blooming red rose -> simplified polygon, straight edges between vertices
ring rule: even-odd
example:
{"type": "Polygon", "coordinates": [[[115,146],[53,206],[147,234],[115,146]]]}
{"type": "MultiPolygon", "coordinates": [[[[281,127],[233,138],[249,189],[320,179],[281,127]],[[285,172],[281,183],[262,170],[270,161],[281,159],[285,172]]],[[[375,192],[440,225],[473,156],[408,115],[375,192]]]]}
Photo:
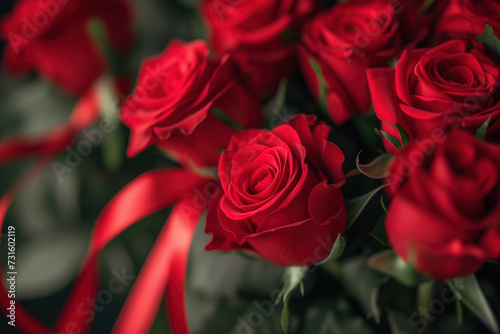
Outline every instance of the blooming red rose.
{"type": "Polygon", "coordinates": [[[32,70],[51,81],[65,91],[74,94],[80,94],[87,90],[92,84],[106,69],[106,61],[88,31],[88,24],[93,19],[99,19],[106,27],[108,36],[114,50],[120,53],[124,53],[130,49],[133,41],[132,32],[132,14],[129,2],[125,0],[19,0],[12,13],[4,17],[1,22],[0,30],[2,38],[7,42],[7,47],[3,57],[3,64],[11,73],[21,75],[32,70]]]}
{"type": "MultiPolygon", "coordinates": [[[[452,40],[430,49],[415,49],[405,51],[395,68],[368,69],[367,75],[375,112],[382,122],[382,129],[399,139],[399,133],[393,125],[397,123],[407,131],[411,139],[421,138],[431,133],[439,133],[449,128],[465,128],[474,133],[491,116],[491,120],[488,132],[492,135],[500,128],[500,101],[498,85],[500,78],[500,69],[496,61],[481,43],[474,43],[458,40],[452,40]]],[[[386,149],[394,154],[395,149],[389,142],[385,141],[386,149]]]]}
{"type": "Polygon", "coordinates": [[[296,66],[295,51],[295,46],[287,42],[284,35],[293,33],[299,27],[305,16],[314,11],[315,7],[315,0],[257,0],[253,1],[233,0],[203,0],[202,5],[202,13],[210,30],[209,38],[214,49],[221,56],[227,53],[231,54],[235,60],[245,81],[260,95],[269,95],[275,90],[282,79],[292,74],[296,66]]]}
{"type": "Polygon", "coordinates": [[[428,137],[405,148],[392,165],[388,181],[396,188],[396,194],[390,206],[386,220],[386,228],[389,242],[398,254],[405,260],[413,261],[418,271],[440,280],[465,276],[475,272],[488,260],[500,259],[500,167],[500,146],[475,139],[472,135],[462,130],[453,130],[447,135],[428,137]]]}
{"type": "Polygon", "coordinates": [[[484,0],[450,0],[443,11],[435,28],[437,35],[441,35],[440,39],[459,38],[473,38],[481,34],[485,28],[485,24],[491,25],[496,35],[500,35],[500,4],[498,1],[484,0]]]}
{"type": "Polygon", "coordinates": [[[231,62],[226,58],[221,61],[209,58],[208,48],[202,40],[188,43],[173,41],[161,55],[147,59],[142,65],[134,94],[125,101],[121,111],[122,121],[132,130],[127,155],[134,156],[152,145],[158,145],[187,167],[194,165],[203,167],[216,165],[220,154],[218,150],[226,148],[230,138],[238,130],[228,122],[224,122],[214,110],[219,110],[228,119],[243,127],[259,127],[261,120],[261,112],[259,104],[233,79],[231,62]]]}
{"type": "MultiPolygon", "coordinates": [[[[400,21],[409,19],[408,11],[404,11],[403,4],[385,0],[358,1],[351,1],[333,6],[330,10],[322,12],[305,24],[302,35],[303,47],[300,48],[300,62],[302,70],[313,94],[318,98],[319,90],[318,77],[310,63],[310,58],[319,63],[327,90],[325,98],[326,107],[330,116],[335,123],[340,124],[351,118],[356,113],[366,113],[371,105],[369,90],[365,72],[367,68],[387,66],[388,61],[399,56],[403,46],[416,41],[417,36],[400,21]]],[[[418,32],[424,32],[424,26],[418,32]]]]}
{"type": "Polygon", "coordinates": [[[271,131],[263,130],[247,130],[233,136],[227,150],[221,156],[219,163],[219,173],[222,189],[210,202],[205,231],[214,237],[205,249],[222,251],[235,250],[247,250],[255,253],[269,261],[281,266],[302,265],[311,265],[324,259],[329,253],[339,233],[343,234],[347,219],[341,187],[345,182],[342,166],[344,155],[336,145],[327,141],[330,128],[324,124],[316,121],[315,116],[300,114],[271,131]]]}

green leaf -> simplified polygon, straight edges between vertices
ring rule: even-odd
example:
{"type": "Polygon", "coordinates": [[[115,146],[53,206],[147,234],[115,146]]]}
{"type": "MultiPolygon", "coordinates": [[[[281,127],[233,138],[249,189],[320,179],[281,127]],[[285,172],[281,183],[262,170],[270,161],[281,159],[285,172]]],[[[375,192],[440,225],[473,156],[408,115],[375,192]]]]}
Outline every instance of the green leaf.
{"type": "Polygon", "coordinates": [[[347,334],[351,333],[360,334],[374,334],[367,320],[357,311],[356,306],[347,299],[347,297],[340,294],[336,296],[322,296],[319,300],[315,300],[310,307],[307,308],[303,318],[303,325],[300,332],[302,334],[320,334],[343,333],[347,334]]]}
{"type": "Polygon", "coordinates": [[[359,152],[356,159],[356,165],[359,171],[366,176],[373,179],[382,179],[388,176],[389,167],[394,158],[391,154],[386,153],[381,155],[371,162],[371,163],[363,165],[364,164],[359,164],[359,157],[362,152],[359,152]]]}
{"type": "Polygon", "coordinates": [[[402,146],[404,146],[410,143],[410,138],[408,134],[399,124],[395,124],[394,126],[396,127],[399,132],[401,139],[402,146]]]}
{"type": "Polygon", "coordinates": [[[102,159],[104,164],[109,171],[116,172],[120,167],[125,157],[126,148],[124,144],[126,141],[124,140],[125,136],[120,125],[121,124],[116,124],[116,129],[112,132],[104,137],[103,146],[101,152],[102,159]]]}
{"type": "Polygon", "coordinates": [[[377,223],[374,228],[370,233],[369,235],[376,239],[380,243],[385,246],[390,247],[384,225],[385,225],[385,215],[382,215],[377,222],[377,223]]]}
{"type": "Polygon", "coordinates": [[[120,58],[119,56],[112,47],[106,26],[102,20],[98,18],[91,18],[87,23],[87,30],[89,34],[92,41],[96,44],[97,48],[102,54],[109,68],[110,72],[115,73],[120,73],[120,58]]]}
{"type": "Polygon", "coordinates": [[[320,66],[314,59],[310,58],[309,61],[317,77],[318,81],[318,96],[317,98],[320,105],[323,111],[327,111],[326,97],[327,91],[327,86],[326,82],[322,73],[322,70],[320,66]]]}
{"type": "Polygon", "coordinates": [[[417,288],[417,305],[419,309],[425,309],[432,302],[434,294],[435,281],[433,280],[429,280],[419,284],[417,288]]]}
{"type": "Polygon", "coordinates": [[[447,282],[449,286],[459,301],[461,301],[469,310],[473,312],[480,321],[494,333],[499,334],[499,328],[497,320],[480,287],[474,275],[471,275],[466,277],[449,280],[447,282]]]}
{"type": "Polygon", "coordinates": [[[489,117],[481,126],[477,131],[475,137],[480,140],[483,141],[484,141],[487,129],[489,125],[489,123],[491,119],[491,117],[489,117]]]}
{"type": "Polygon", "coordinates": [[[324,260],[316,264],[318,267],[318,265],[322,265],[330,261],[334,261],[339,258],[342,254],[346,246],[346,244],[345,240],[341,234],[339,233],[330,253],[324,260]]]}
{"type": "Polygon", "coordinates": [[[244,130],[245,128],[228,114],[224,111],[216,108],[211,110],[211,113],[219,120],[223,123],[235,129],[240,130],[244,130]]]}
{"type": "Polygon", "coordinates": [[[463,310],[461,302],[457,299],[456,298],[455,302],[457,317],[457,326],[459,326],[462,324],[463,320],[463,310]]]}
{"type": "Polygon", "coordinates": [[[123,130],[120,125],[119,115],[119,108],[116,102],[118,98],[114,85],[114,79],[111,75],[107,75],[100,78],[100,79],[97,83],[99,100],[102,117],[100,124],[106,124],[106,128],[111,132],[99,130],[104,137],[102,143],[101,156],[104,164],[108,170],[114,172],[119,169],[125,157],[125,152],[126,150],[123,130]]]}
{"type": "Polygon", "coordinates": [[[408,320],[408,316],[398,311],[390,309],[386,309],[387,317],[390,329],[391,334],[417,334],[419,333],[415,327],[411,325],[408,320]]]}
{"type": "Polygon", "coordinates": [[[286,109],[285,102],[287,93],[288,85],[288,80],[282,80],[279,85],[278,89],[275,95],[265,104],[263,108],[266,124],[270,124],[270,128],[273,128],[287,119],[293,116],[288,114],[286,109]]]}
{"type": "Polygon", "coordinates": [[[368,268],[366,260],[363,256],[354,258],[350,258],[343,263],[340,269],[340,274],[338,278],[344,287],[346,293],[352,298],[361,306],[365,313],[367,318],[373,318],[376,323],[380,323],[380,318],[382,312],[378,301],[379,297],[379,291],[381,286],[389,281],[388,277],[380,274],[368,268]]]}
{"type": "Polygon", "coordinates": [[[359,216],[366,206],[371,199],[378,191],[387,186],[388,185],[383,185],[368,193],[359,197],[351,199],[346,201],[347,221],[347,226],[348,228],[353,225],[353,224],[359,216]]]}
{"type": "Polygon", "coordinates": [[[403,147],[402,146],[399,140],[393,136],[388,133],[384,131],[380,130],[380,132],[395,148],[399,150],[403,147]]]}
{"type": "Polygon", "coordinates": [[[274,104],[272,108],[283,109],[285,102],[286,94],[288,86],[288,81],[286,80],[282,80],[279,85],[278,89],[275,96],[274,96],[273,100],[274,104]]]}
{"type": "Polygon", "coordinates": [[[485,28],[482,34],[476,37],[476,39],[480,41],[492,50],[496,57],[500,60],[500,39],[496,36],[495,35],[492,27],[488,25],[485,25],[485,28]]]}
{"type": "Polygon", "coordinates": [[[284,305],[281,317],[282,328],[286,334],[288,330],[289,316],[289,311],[288,304],[293,292],[298,288],[300,288],[303,294],[303,281],[308,271],[309,267],[305,266],[293,266],[285,268],[285,272],[282,280],[283,284],[282,289],[277,297],[276,304],[282,300],[284,305]]]}
{"type": "Polygon", "coordinates": [[[429,277],[422,275],[415,270],[412,264],[407,263],[396,254],[393,249],[378,252],[369,258],[367,263],[369,267],[377,271],[392,277],[404,285],[410,287],[418,285],[429,280],[429,277]]]}

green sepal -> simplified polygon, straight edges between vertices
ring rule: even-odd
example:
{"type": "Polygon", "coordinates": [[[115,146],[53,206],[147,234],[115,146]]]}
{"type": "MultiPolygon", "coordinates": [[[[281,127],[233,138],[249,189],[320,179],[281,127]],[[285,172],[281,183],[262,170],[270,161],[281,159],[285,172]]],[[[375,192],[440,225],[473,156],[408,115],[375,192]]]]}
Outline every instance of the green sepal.
{"type": "Polygon", "coordinates": [[[314,59],[310,58],[309,60],[310,64],[314,71],[317,77],[318,83],[318,94],[317,98],[321,108],[324,112],[327,112],[326,96],[327,92],[327,85],[323,75],[322,70],[320,66],[314,59]]]}
{"type": "Polygon", "coordinates": [[[292,266],[286,268],[283,277],[282,282],[283,286],[276,300],[275,304],[277,304],[281,301],[283,301],[283,310],[281,316],[281,321],[282,327],[285,333],[289,332],[288,331],[289,317],[289,309],[288,304],[293,293],[298,287],[303,295],[304,291],[303,281],[308,271],[309,267],[305,266],[292,266]]]}
{"type": "Polygon", "coordinates": [[[212,115],[214,116],[220,121],[226,125],[227,125],[237,130],[244,130],[245,128],[227,113],[224,111],[220,109],[215,108],[211,110],[212,115]]]}
{"type": "Polygon", "coordinates": [[[368,164],[359,164],[359,157],[362,152],[359,152],[356,159],[356,165],[359,171],[366,176],[373,179],[382,179],[388,176],[389,167],[394,158],[391,154],[386,153],[381,155],[374,160],[368,164]]]}
{"type": "Polygon", "coordinates": [[[489,117],[480,127],[477,131],[475,137],[480,140],[483,141],[484,141],[486,134],[487,128],[488,128],[491,117],[489,117]]]}
{"type": "Polygon", "coordinates": [[[275,94],[263,107],[264,116],[265,120],[265,124],[268,124],[271,129],[275,127],[287,119],[292,117],[293,115],[287,115],[287,109],[285,105],[286,98],[288,87],[288,81],[284,79],[280,83],[277,90],[275,94]]]}
{"type": "Polygon", "coordinates": [[[338,259],[342,254],[345,249],[346,245],[346,242],[344,237],[339,233],[330,253],[325,259],[315,265],[317,266],[322,265],[330,261],[334,261],[338,259]]]}
{"type": "Polygon", "coordinates": [[[485,45],[492,50],[496,57],[500,60],[500,39],[496,36],[495,35],[492,27],[491,26],[486,24],[485,27],[484,31],[480,35],[476,37],[477,40],[482,42],[485,45]]]}
{"type": "Polygon", "coordinates": [[[403,285],[411,287],[419,285],[421,283],[428,281],[430,278],[417,272],[414,267],[410,262],[406,262],[397,255],[394,250],[390,249],[379,252],[373,255],[369,258],[367,263],[370,268],[377,271],[392,277],[403,285]]]}
{"type": "Polygon", "coordinates": [[[388,210],[384,202],[384,196],[382,195],[380,199],[382,209],[383,209],[386,214],[388,213],[388,210]]]}
{"type": "Polygon", "coordinates": [[[380,190],[388,185],[383,185],[366,194],[359,197],[348,200],[345,204],[347,213],[347,228],[353,225],[353,224],[359,216],[373,196],[380,190]]]}
{"type": "Polygon", "coordinates": [[[474,275],[470,275],[462,278],[457,278],[447,281],[447,283],[457,299],[461,302],[487,327],[495,334],[499,334],[499,328],[497,320],[474,275]]]}
{"type": "Polygon", "coordinates": [[[410,138],[408,134],[399,124],[395,124],[394,126],[396,127],[399,132],[401,138],[401,142],[403,147],[408,144],[410,143],[410,138]]]}
{"type": "Polygon", "coordinates": [[[401,150],[402,146],[399,140],[395,137],[384,131],[380,130],[380,133],[393,145],[396,149],[401,150]]]}

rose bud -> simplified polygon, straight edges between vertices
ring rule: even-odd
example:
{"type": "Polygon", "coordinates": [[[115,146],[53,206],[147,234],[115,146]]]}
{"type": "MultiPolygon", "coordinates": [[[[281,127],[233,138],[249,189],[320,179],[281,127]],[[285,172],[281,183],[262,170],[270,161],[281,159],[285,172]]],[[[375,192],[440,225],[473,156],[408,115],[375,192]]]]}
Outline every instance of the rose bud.
{"type": "MultiPolygon", "coordinates": [[[[398,124],[408,133],[411,140],[423,137],[433,133],[438,135],[450,128],[464,128],[474,133],[491,116],[490,126],[487,131],[492,140],[500,126],[500,97],[498,87],[500,76],[500,69],[497,62],[481,43],[452,40],[430,49],[419,49],[405,50],[395,69],[391,68],[369,69],[367,75],[375,112],[382,123],[382,130],[399,139],[399,132],[393,125],[398,124]]],[[[394,146],[384,139],[385,148],[391,153],[396,153],[394,146]]]]}
{"type": "Polygon", "coordinates": [[[300,35],[300,27],[305,17],[315,11],[315,0],[256,0],[252,1],[236,0],[203,0],[201,10],[209,31],[209,39],[212,47],[220,55],[231,54],[238,66],[240,74],[254,91],[260,96],[268,96],[273,94],[282,79],[291,75],[297,67],[295,55],[295,45],[287,40],[286,35],[300,35]]]}
{"type": "Polygon", "coordinates": [[[156,145],[188,168],[216,166],[220,155],[219,151],[227,147],[230,137],[238,131],[237,127],[259,127],[261,123],[261,106],[235,81],[232,71],[233,67],[226,56],[223,60],[209,59],[209,51],[204,41],[196,41],[188,43],[173,41],[161,55],[147,59],[142,64],[134,93],[124,103],[120,112],[122,121],[130,128],[131,132],[127,155],[133,157],[151,145],[156,145]]]}
{"type": "Polygon", "coordinates": [[[440,280],[464,276],[474,273],[488,260],[496,260],[500,258],[500,173],[500,145],[482,142],[463,130],[454,130],[446,135],[425,137],[405,147],[393,163],[387,180],[395,195],[389,208],[385,223],[389,242],[399,256],[413,264],[418,271],[440,280]]]}
{"type": "Polygon", "coordinates": [[[18,0],[15,6],[13,12],[2,18],[0,26],[0,36],[8,43],[2,61],[4,67],[13,74],[23,75],[31,71],[35,71],[68,93],[78,95],[86,91],[107,68],[107,61],[89,31],[89,23],[93,20],[98,20],[105,26],[107,36],[114,51],[120,54],[124,54],[131,49],[133,41],[132,30],[132,11],[128,0],[84,0],[58,1],[18,0]]]}
{"type": "Polygon", "coordinates": [[[344,233],[347,218],[341,186],[346,182],[342,168],[344,156],[341,150],[334,144],[326,140],[331,129],[323,123],[317,122],[315,116],[301,114],[272,130],[247,130],[233,136],[227,150],[221,156],[219,163],[219,174],[222,186],[220,191],[210,201],[205,232],[212,235],[212,239],[205,249],[222,251],[239,250],[249,251],[275,264],[283,266],[304,265],[311,265],[319,262],[328,256],[338,235],[344,233]]]}

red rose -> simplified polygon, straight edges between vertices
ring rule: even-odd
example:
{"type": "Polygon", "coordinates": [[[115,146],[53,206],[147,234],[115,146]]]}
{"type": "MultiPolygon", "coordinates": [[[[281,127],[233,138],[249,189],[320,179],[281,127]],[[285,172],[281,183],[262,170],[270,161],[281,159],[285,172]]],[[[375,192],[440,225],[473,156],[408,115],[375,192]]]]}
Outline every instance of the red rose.
{"type": "MultiPolygon", "coordinates": [[[[452,40],[430,49],[415,49],[405,51],[395,68],[369,69],[367,75],[375,112],[382,122],[382,129],[399,139],[399,133],[392,124],[400,124],[409,134],[411,139],[420,138],[432,133],[438,134],[449,128],[465,128],[474,133],[491,116],[488,132],[492,134],[500,128],[500,101],[498,85],[500,78],[500,69],[496,62],[480,43],[469,44],[460,40],[452,40]]],[[[386,150],[395,154],[395,148],[385,140],[386,150]]]]}
{"type": "Polygon", "coordinates": [[[310,63],[309,59],[314,59],[320,65],[327,89],[326,96],[326,107],[332,120],[338,124],[345,122],[357,113],[366,113],[371,105],[369,90],[365,72],[367,68],[387,66],[388,61],[400,55],[403,46],[417,37],[402,32],[408,31],[400,21],[402,17],[408,18],[401,2],[396,5],[394,1],[381,0],[367,1],[360,1],[351,1],[333,6],[330,10],[322,12],[307,23],[304,27],[302,37],[303,45],[300,49],[300,63],[307,82],[314,95],[318,98],[319,90],[318,78],[310,63]]]}
{"type": "Polygon", "coordinates": [[[500,256],[500,146],[496,144],[484,143],[463,130],[455,130],[446,135],[425,138],[405,148],[392,165],[388,181],[397,193],[391,203],[386,220],[386,228],[389,242],[398,254],[405,260],[413,261],[418,271],[441,280],[465,276],[478,270],[486,260],[497,260],[500,256]]]}
{"type": "Polygon", "coordinates": [[[485,24],[491,25],[496,35],[500,35],[500,4],[498,1],[484,0],[450,0],[442,13],[435,29],[441,39],[458,38],[473,38],[481,34],[485,28],[485,24]]]}
{"type": "Polygon", "coordinates": [[[210,30],[210,41],[216,52],[221,56],[228,53],[234,58],[246,82],[260,95],[271,95],[282,79],[292,74],[296,66],[295,47],[287,42],[284,34],[293,33],[306,15],[310,14],[315,8],[314,0],[256,0],[252,1],[234,0],[203,0],[202,5],[202,13],[210,30]]]}
{"type": "Polygon", "coordinates": [[[127,154],[132,157],[152,145],[158,145],[180,162],[187,166],[197,165],[203,167],[216,165],[220,154],[218,150],[226,148],[230,138],[237,130],[226,122],[221,121],[213,111],[218,109],[239,125],[245,127],[259,127],[261,119],[260,105],[232,78],[232,67],[227,57],[221,61],[209,58],[209,52],[205,43],[201,41],[186,43],[174,40],[161,55],[147,59],[142,65],[134,94],[126,100],[121,110],[122,121],[132,130],[127,154]]]}
{"type": "Polygon", "coordinates": [[[235,135],[231,140],[227,151],[223,153],[219,162],[219,174],[223,189],[210,202],[205,231],[214,237],[205,249],[222,251],[235,250],[246,250],[254,252],[269,261],[281,266],[304,265],[311,265],[324,259],[329,253],[339,233],[343,234],[347,219],[341,187],[345,182],[342,166],[344,155],[336,145],[327,141],[330,128],[324,124],[316,122],[315,116],[301,114],[271,131],[263,130],[248,130],[235,135]]]}
{"type": "Polygon", "coordinates": [[[67,92],[74,94],[80,94],[87,90],[93,83],[106,69],[106,61],[88,32],[88,23],[93,19],[98,19],[105,24],[112,46],[117,52],[124,53],[130,49],[133,41],[132,34],[132,12],[127,0],[19,0],[12,13],[3,18],[0,27],[1,36],[7,43],[7,47],[3,57],[3,65],[14,74],[24,74],[32,70],[37,72],[67,92]]]}

